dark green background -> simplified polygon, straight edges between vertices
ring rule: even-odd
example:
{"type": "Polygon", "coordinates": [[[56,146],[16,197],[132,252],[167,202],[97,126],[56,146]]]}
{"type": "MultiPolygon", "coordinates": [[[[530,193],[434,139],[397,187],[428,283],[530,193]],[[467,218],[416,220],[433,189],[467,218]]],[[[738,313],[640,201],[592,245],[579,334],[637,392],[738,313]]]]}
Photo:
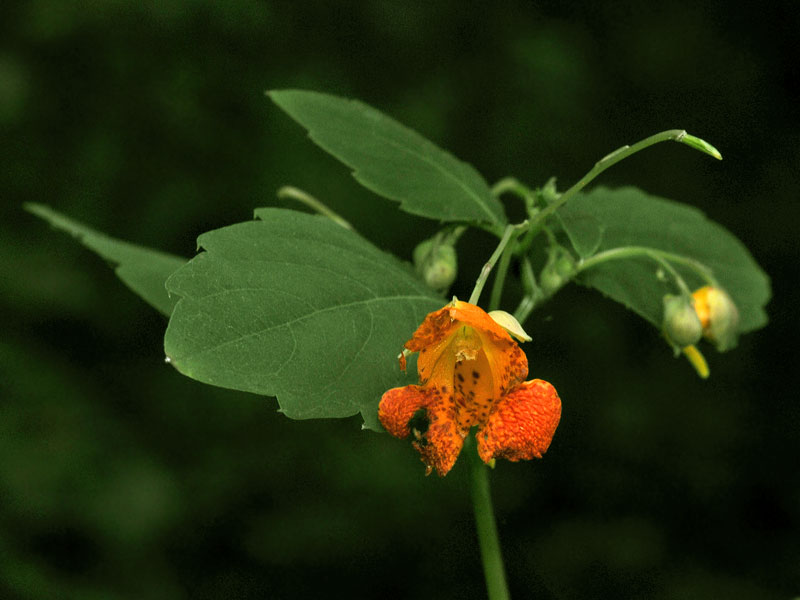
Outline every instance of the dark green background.
{"type": "MultiPolygon", "coordinates": [[[[492,478],[512,594],[517,598],[789,598],[800,593],[797,367],[798,80],[798,6],[792,0],[737,6],[727,2],[591,3],[334,2],[328,3],[28,0],[3,4],[0,14],[0,193],[0,310],[0,598],[482,598],[484,589],[463,464],[445,479],[422,477],[423,467],[407,444],[359,429],[360,420],[295,422],[280,416],[273,400],[215,389],[185,379],[163,364],[163,319],[124,288],[101,261],[19,208],[26,201],[42,202],[118,237],[190,257],[198,233],[250,218],[253,206],[275,205],[274,190],[290,182],[319,196],[377,244],[405,258],[436,225],[398,212],[395,205],[360,189],[345,169],[309,142],[302,131],[263,96],[265,89],[299,87],[358,97],[397,118],[476,166],[491,182],[510,173],[535,186],[555,174],[566,187],[609,151],[663,129],[681,127],[716,144],[726,158],[720,163],[675,143],[652,148],[601,176],[606,185],[629,184],[698,206],[738,235],[773,279],[772,323],[725,356],[708,351],[713,377],[701,382],[683,360],[675,360],[651,326],[589,290],[566,289],[529,320],[531,374],[553,381],[563,400],[564,416],[548,456],[531,464],[499,464],[492,478]]],[[[464,297],[493,244],[477,233],[462,242],[462,273],[454,291],[464,297]]]]}

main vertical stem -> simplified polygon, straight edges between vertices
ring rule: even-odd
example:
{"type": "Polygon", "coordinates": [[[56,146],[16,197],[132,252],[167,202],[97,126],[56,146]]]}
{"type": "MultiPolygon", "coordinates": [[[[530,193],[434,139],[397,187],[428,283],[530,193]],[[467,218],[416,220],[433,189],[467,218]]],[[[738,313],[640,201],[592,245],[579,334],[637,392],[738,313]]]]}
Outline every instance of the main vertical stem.
{"type": "MultiPolygon", "coordinates": [[[[503,561],[491,498],[487,467],[481,460],[473,437],[469,436],[464,441],[464,450],[469,457],[470,469],[470,484],[478,538],[489,600],[509,600],[503,561]]],[[[528,228],[528,220],[516,225],[507,225],[498,245],[488,261],[484,266],[470,296],[469,304],[477,304],[481,292],[492,269],[501,256],[514,235],[528,228]]],[[[499,302],[499,292],[504,282],[509,254],[505,266],[498,275],[493,295],[493,303],[499,302]]],[[[497,307],[490,306],[490,310],[497,307]]]]}
{"type": "Polygon", "coordinates": [[[470,484],[478,538],[489,600],[510,600],[507,586],[502,556],[492,503],[488,475],[489,468],[480,460],[474,442],[468,444],[466,450],[469,457],[470,467],[470,484]]]}

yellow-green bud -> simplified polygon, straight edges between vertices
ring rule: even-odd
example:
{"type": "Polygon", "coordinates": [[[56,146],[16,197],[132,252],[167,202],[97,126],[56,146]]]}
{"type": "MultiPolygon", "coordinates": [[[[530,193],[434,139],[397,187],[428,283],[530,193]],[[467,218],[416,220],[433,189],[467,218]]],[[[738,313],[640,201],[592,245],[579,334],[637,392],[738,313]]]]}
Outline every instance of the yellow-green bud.
{"type": "Polygon", "coordinates": [[[719,351],[725,351],[734,347],[737,341],[739,320],[739,314],[736,305],[727,293],[721,288],[709,286],[705,286],[693,292],[694,306],[703,328],[703,335],[716,346],[719,351]]]}
{"type": "Polygon", "coordinates": [[[700,320],[690,300],[684,296],[668,294],[664,296],[663,301],[664,316],[663,321],[663,330],[669,341],[678,348],[684,348],[698,342],[702,336],[703,330],[700,320]]]}
{"type": "Polygon", "coordinates": [[[413,260],[417,272],[429,287],[440,292],[446,291],[453,283],[457,274],[457,258],[455,250],[451,245],[442,244],[438,239],[434,238],[422,242],[414,249],[413,260]]]}
{"type": "Polygon", "coordinates": [[[551,177],[545,184],[542,188],[540,193],[546,204],[548,205],[552,203],[557,200],[560,195],[557,190],[556,185],[556,177],[551,177]]]}
{"type": "Polygon", "coordinates": [[[575,270],[575,263],[570,253],[562,247],[556,247],[551,250],[547,261],[540,275],[539,285],[547,298],[560,289],[564,285],[573,277],[575,270]]]}

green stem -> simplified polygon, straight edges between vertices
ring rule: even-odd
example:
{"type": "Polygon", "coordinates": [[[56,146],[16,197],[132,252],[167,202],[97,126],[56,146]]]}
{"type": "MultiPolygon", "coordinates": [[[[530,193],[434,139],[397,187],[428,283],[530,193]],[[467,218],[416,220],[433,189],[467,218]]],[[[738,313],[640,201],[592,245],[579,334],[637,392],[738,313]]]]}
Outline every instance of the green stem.
{"type": "Polygon", "coordinates": [[[535,200],[533,191],[516,179],[512,177],[505,177],[494,184],[491,189],[492,195],[498,198],[505,193],[511,193],[522,199],[529,214],[534,208],[535,200]]]}
{"type": "MultiPolygon", "coordinates": [[[[468,437],[464,444],[470,463],[470,484],[478,538],[489,600],[509,600],[504,567],[491,498],[487,467],[479,458],[473,437],[468,437]]],[[[519,224],[507,226],[495,250],[481,271],[469,299],[469,303],[476,304],[492,268],[502,256],[502,260],[494,284],[489,307],[494,307],[499,300],[512,252],[509,243],[515,236],[527,229],[528,220],[519,224]]]]}
{"type": "Polygon", "coordinates": [[[521,262],[521,278],[525,294],[516,310],[514,311],[513,315],[521,325],[525,322],[535,307],[542,294],[542,292],[537,284],[534,272],[529,258],[526,255],[521,262]]]}
{"type": "Polygon", "coordinates": [[[498,245],[488,261],[483,267],[470,296],[468,302],[471,304],[477,304],[480,295],[488,277],[492,269],[502,254],[513,234],[526,230],[528,226],[528,220],[516,225],[507,225],[498,245]]]}
{"type": "Polygon", "coordinates": [[[449,245],[455,245],[456,243],[467,229],[467,226],[463,225],[459,225],[452,228],[448,233],[444,234],[443,238],[443,242],[449,245]]]}
{"type": "Polygon", "coordinates": [[[691,269],[710,286],[720,287],[709,268],[697,261],[682,255],[647,247],[635,246],[625,246],[604,251],[579,262],[576,268],[576,274],[591,268],[606,261],[623,259],[641,256],[645,256],[655,260],[669,270],[684,293],[691,293],[683,280],[670,263],[681,264],[691,269]]]}
{"type": "Polygon", "coordinates": [[[320,201],[306,192],[292,186],[283,186],[277,192],[277,196],[282,199],[292,199],[298,201],[321,214],[329,218],[341,226],[347,229],[353,230],[352,225],[346,220],[320,201]]]}
{"type": "Polygon", "coordinates": [[[495,310],[499,308],[503,290],[504,283],[506,278],[511,258],[514,253],[514,249],[516,244],[512,242],[507,245],[501,256],[493,284],[488,307],[490,311],[495,310]]]}
{"type": "Polygon", "coordinates": [[[655,144],[665,141],[676,141],[681,142],[687,135],[685,130],[674,129],[659,133],[644,139],[631,146],[623,146],[598,161],[586,175],[570,188],[561,194],[559,198],[538,214],[534,224],[542,222],[605,170],[635,153],[655,144]]]}
{"type": "Polygon", "coordinates": [[[474,442],[470,442],[466,448],[470,461],[470,484],[478,538],[489,600],[509,600],[510,596],[508,591],[501,549],[493,509],[488,474],[489,469],[479,458],[474,442]]]}

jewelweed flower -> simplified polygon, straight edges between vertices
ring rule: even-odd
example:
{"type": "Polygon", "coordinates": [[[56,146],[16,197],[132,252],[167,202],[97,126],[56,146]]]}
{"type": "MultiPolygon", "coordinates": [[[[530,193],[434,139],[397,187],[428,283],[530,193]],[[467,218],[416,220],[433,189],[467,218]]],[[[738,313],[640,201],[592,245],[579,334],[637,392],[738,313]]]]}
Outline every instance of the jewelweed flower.
{"type": "MultiPolygon", "coordinates": [[[[528,374],[527,358],[507,329],[476,305],[454,299],[450,304],[428,315],[405,346],[407,351],[419,353],[417,363],[420,384],[391,389],[384,394],[379,404],[379,418],[386,430],[402,440],[413,434],[412,445],[418,450],[429,474],[434,469],[443,477],[453,467],[471,427],[475,426],[478,452],[483,462],[490,463],[497,457],[514,461],[540,458],[550,445],[561,416],[561,402],[553,385],[540,379],[524,381],[528,374]]],[[[405,370],[405,352],[399,356],[401,368],[405,370]]],[[[526,336],[514,319],[517,329],[512,334],[526,336]]]]}
{"type": "Polygon", "coordinates": [[[695,310],[702,326],[703,336],[716,345],[719,351],[724,351],[733,348],[736,344],[738,331],[739,317],[738,309],[733,301],[725,291],[719,288],[710,286],[705,286],[695,291],[692,295],[695,310]]]}

